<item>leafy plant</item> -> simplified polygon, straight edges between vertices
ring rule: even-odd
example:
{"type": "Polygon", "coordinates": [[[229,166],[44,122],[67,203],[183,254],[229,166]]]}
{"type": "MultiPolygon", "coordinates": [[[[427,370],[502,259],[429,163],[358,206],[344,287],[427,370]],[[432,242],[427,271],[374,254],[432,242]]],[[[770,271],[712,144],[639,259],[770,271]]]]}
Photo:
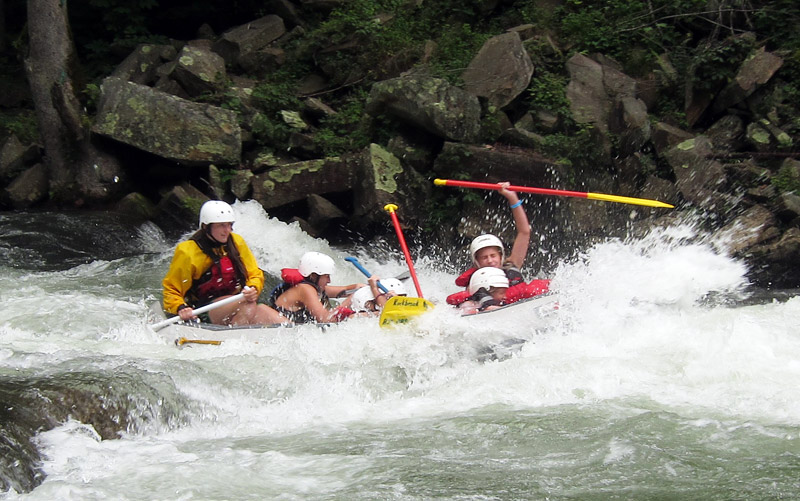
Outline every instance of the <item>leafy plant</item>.
{"type": "Polygon", "coordinates": [[[19,140],[24,144],[26,144],[38,141],[39,135],[38,125],[35,114],[32,110],[23,110],[16,113],[0,113],[0,129],[4,130],[6,134],[12,133],[16,135],[19,140]]]}
{"type": "Polygon", "coordinates": [[[566,94],[567,78],[563,76],[545,71],[537,73],[532,80],[528,90],[530,102],[530,108],[533,110],[542,110],[557,114],[561,117],[567,119],[571,119],[571,113],[568,100],[566,94]]]}
{"type": "Polygon", "coordinates": [[[796,193],[800,193],[800,173],[795,165],[790,163],[786,163],[781,167],[776,175],[772,179],[772,185],[777,189],[779,193],[784,193],[789,192],[796,193]]]}
{"type": "Polygon", "coordinates": [[[366,95],[362,93],[339,108],[338,113],[324,118],[320,121],[320,129],[314,133],[314,140],[322,149],[326,155],[331,156],[363,148],[370,143],[370,131],[368,126],[363,120],[366,95]]]}

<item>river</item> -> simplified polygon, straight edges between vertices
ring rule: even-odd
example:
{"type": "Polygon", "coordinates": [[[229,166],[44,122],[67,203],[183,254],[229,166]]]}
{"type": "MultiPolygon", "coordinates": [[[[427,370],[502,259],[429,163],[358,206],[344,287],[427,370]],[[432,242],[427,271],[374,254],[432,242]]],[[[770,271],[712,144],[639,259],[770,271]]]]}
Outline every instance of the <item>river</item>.
{"type": "MultiPolygon", "coordinates": [[[[450,500],[571,499],[799,499],[800,490],[800,291],[757,291],[748,286],[745,267],[687,225],[658,230],[641,239],[603,241],[552,270],[553,287],[561,293],[559,313],[545,329],[521,324],[478,330],[444,306],[442,299],[455,290],[453,273],[430,255],[415,263],[425,297],[443,304],[415,324],[387,331],[370,319],[356,319],[324,330],[309,326],[258,340],[233,340],[218,346],[175,347],[148,328],[148,305],[160,298],[160,284],[175,245],[155,225],[118,226],[107,216],[86,214],[0,213],[0,382],[5,400],[3,433],[8,436],[14,397],[45,394],[48,383],[104,395],[96,404],[99,410],[123,409],[124,427],[118,438],[107,439],[76,412],[30,436],[41,461],[34,465],[41,481],[28,492],[11,488],[0,499],[59,500],[245,499],[450,500]],[[509,336],[528,340],[512,352],[487,360],[480,351],[509,336]]],[[[281,268],[294,267],[303,251],[318,250],[336,257],[335,284],[365,279],[342,258],[354,254],[367,269],[385,277],[405,271],[405,261],[392,242],[340,250],[266,215],[258,204],[238,202],[235,231],[243,235],[274,284],[281,268]]],[[[22,467],[6,464],[5,481],[20,486],[10,473],[22,467]]]]}

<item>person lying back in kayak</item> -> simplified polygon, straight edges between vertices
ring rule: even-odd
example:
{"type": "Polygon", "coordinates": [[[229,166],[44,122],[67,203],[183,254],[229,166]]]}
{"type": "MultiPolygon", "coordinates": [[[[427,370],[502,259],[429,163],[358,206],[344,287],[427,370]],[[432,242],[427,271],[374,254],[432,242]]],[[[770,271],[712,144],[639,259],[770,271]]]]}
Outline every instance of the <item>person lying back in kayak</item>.
{"type": "MultiPolygon", "coordinates": [[[[470,253],[474,266],[457,277],[455,282],[458,286],[468,288],[472,275],[481,268],[494,268],[502,270],[508,279],[511,292],[507,300],[517,300],[546,292],[549,287],[549,280],[535,280],[527,284],[520,270],[527,255],[530,239],[530,225],[521,201],[516,192],[507,189],[509,182],[498,183],[502,188],[497,191],[507,199],[513,216],[516,228],[516,236],[510,253],[506,258],[504,246],[497,236],[490,234],[484,234],[477,237],[470,243],[470,253]]],[[[468,289],[446,297],[448,304],[457,306],[465,301],[472,295],[468,289]]]]}
{"type": "Polygon", "coordinates": [[[468,315],[484,311],[490,311],[498,308],[506,304],[506,296],[509,286],[509,281],[505,273],[500,268],[486,267],[478,270],[472,274],[468,288],[470,295],[468,299],[459,305],[462,315],[468,315]]]}
{"type": "Polygon", "coordinates": [[[229,325],[269,324],[288,322],[286,318],[265,304],[258,304],[257,300],[264,283],[263,273],[259,268],[254,256],[241,236],[231,231],[235,218],[231,205],[221,201],[208,201],[200,208],[199,229],[186,241],[179,243],[175,250],[169,270],[163,280],[163,308],[167,313],[176,314],[184,321],[196,318],[193,310],[239,293],[244,292],[244,298],[240,301],[224,305],[202,314],[199,319],[209,323],[229,325]]]}
{"type": "Polygon", "coordinates": [[[390,298],[396,296],[407,296],[407,292],[403,283],[399,280],[395,278],[389,278],[381,279],[373,274],[368,279],[368,285],[360,288],[354,292],[351,298],[350,308],[357,313],[365,312],[370,313],[377,313],[381,311],[383,307],[390,298]],[[378,285],[379,281],[389,292],[383,292],[378,285]]]}
{"type": "Polygon", "coordinates": [[[354,313],[348,306],[350,298],[337,308],[330,309],[330,297],[344,297],[347,291],[361,287],[366,284],[353,284],[342,286],[330,285],[331,277],[334,270],[334,260],[327,255],[317,252],[307,252],[301,258],[297,269],[282,269],[282,275],[283,283],[278,285],[272,292],[270,299],[270,305],[284,316],[295,323],[320,322],[340,322],[354,313]]]}

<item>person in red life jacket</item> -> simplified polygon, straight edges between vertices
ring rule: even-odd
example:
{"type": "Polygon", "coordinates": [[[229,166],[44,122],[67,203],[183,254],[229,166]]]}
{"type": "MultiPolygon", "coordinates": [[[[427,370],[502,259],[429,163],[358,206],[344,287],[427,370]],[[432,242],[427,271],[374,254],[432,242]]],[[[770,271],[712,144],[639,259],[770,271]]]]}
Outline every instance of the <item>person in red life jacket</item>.
{"type": "Polygon", "coordinates": [[[281,276],[285,281],[273,290],[270,299],[270,303],[274,309],[295,323],[320,322],[338,322],[343,320],[354,313],[349,307],[350,297],[342,305],[331,310],[330,297],[346,297],[346,291],[359,288],[366,284],[353,284],[342,286],[331,285],[331,276],[335,268],[333,259],[326,255],[318,252],[307,252],[301,257],[298,269],[284,269],[281,276]]]}
{"type": "Polygon", "coordinates": [[[350,308],[358,313],[363,312],[370,314],[379,313],[390,297],[396,296],[407,296],[407,291],[404,285],[400,280],[393,278],[380,279],[378,276],[373,275],[368,278],[368,285],[360,288],[354,292],[351,298],[350,308]],[[384,292],[376,285],[379,281],[389,292],[384,292]]]}
{"type": "Polygon", "coordinates": [[[179,243],[175,250],[169,270],[163,280],[163,307],[166,312],[178,315],[184,322],[195,318],[194,309],[242,292],[245,297],[240,301],[224,305],[200,315],[201,320],[209,323],[229,325],[269,324],[289,322],[280,313],[266,305],[257,303],[258,296],[264,284],[264,277],[252,253],[241,236],[231,231],[235,219],[232,207],[223,201],[208,201],[200,208],[199,229],[186,241],[179,243]]]}
{"type": "Polygon", "coordinates": [[[469,297],[458,306],[464,316],[484,311],[488,311],[496,309],[505,304],[506,294],[509,288],[509,281],[505,273],[502,269],[491,267],[486,267],[478,270],[472,274],[468,288],[469,297]]]}
{"type": "MultiPolygon", "coordinates": [[[[497,183],[502,187],[498,192],[507,199],[512,212],[517,232],[510,254],[506,257],[504,247],[499,238],[491,234],[480,235],[473,240],[470,245],[470,253],[474,266],[457,277],[455,282],[458,286],[468,288],[472,276],[477,270],[489,267],[503,270],[509,281],[509,299],[512,297],[518,300],[548,291],[549,280],[535,280],[527,284],[520,270],[528,253],[530,238],[530,225],[521,201],[515,192],[507,189],[509,182],[497,183]]],[[[472,294],[467,290],[452,294],[447,297],[448,304],[458,306],[469,298],[472,294]]]]}

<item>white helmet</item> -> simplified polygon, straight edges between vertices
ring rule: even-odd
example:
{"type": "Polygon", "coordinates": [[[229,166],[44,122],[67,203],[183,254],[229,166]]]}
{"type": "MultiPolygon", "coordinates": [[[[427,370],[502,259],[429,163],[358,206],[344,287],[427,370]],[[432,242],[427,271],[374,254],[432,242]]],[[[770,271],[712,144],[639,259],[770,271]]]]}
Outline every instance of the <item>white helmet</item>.
{"type": "Polygon", "coordinates": [[[379,281],[387,290],[392,291],[397,295],[407,295],[407,291],[405,285],[399,280],[395,278],[386,278],[379,281]]]}
{"type": "Polygon", "coordinates": [[[498,237],[490,234],[484,234],[475,238],[470,245],[470,252],[474,264],[478,265],[475,255],[480,250],[487,247],[498,247],[500,250],[502,262],[504,259],[504,248],[502,243],[498,237]]]}
{"type": "Polygon", "coordinates": [[[484,267],[486,268],[481,268],[474,272],[470,280],[468,291],[470,294],[474,294],[483,287],[488,291],[490,287],[498,287],[509,288],[509,282],[505,273],[502,269],[491,267],[484,267]]]}
{"type": "Polygon", "coordinates": [[[235,219],[234,213],[232,207],[224,201],[212,200],[204,203],[200,209],[199,220],[199,226],[201,229],[204,224],[228,222],[234,223],[235,219]]]}
{"type": "Polygon", "coordinates": [[[301,257],[298,269],[300,273],[303,277],[309,277],[312,273],[316,273],[318,275],[331,275],[334,270],[334,263],[333,259],[326,255],[318,252],[307,252],[301,257]]]}
{"type": "Polygon", "coordinates": [[[352,296],[351,303],[351,309],[357,312],[366,310],[366,302],[374,300],[374,297],[369,286],[364,286],[355,291],[352,296]]]}

